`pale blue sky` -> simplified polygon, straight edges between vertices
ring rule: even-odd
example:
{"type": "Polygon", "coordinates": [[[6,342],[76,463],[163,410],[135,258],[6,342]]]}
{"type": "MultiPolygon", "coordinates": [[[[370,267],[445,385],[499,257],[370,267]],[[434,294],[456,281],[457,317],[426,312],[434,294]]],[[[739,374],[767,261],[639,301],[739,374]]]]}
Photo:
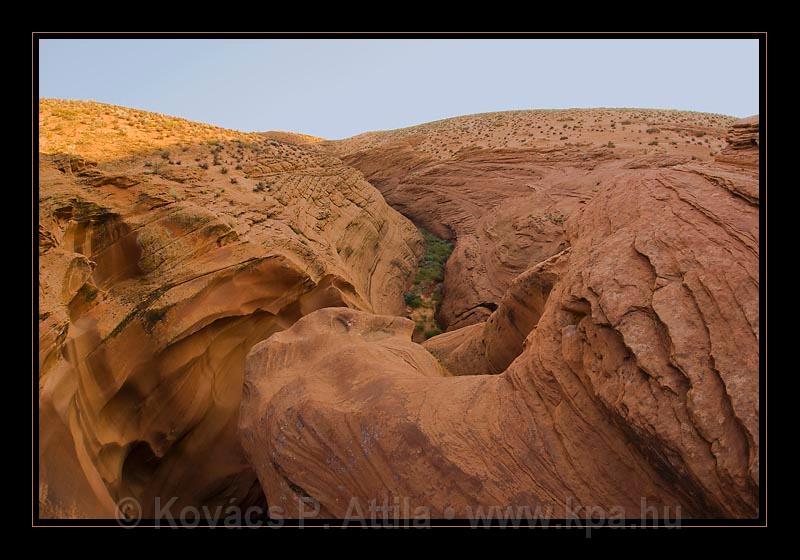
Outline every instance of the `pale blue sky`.
{"type": "Polygon", "coordinates": [[[297,40],[104,40],[48,39],[40,41],[39,96],[94,100],[174,115],[245,131],[289,130],[338,139],[371,130],[398,128],[462,114],[533,108],[611,107],[675,108],[744,116],[758,113],[758,40],[485,40],[297,40]]]}

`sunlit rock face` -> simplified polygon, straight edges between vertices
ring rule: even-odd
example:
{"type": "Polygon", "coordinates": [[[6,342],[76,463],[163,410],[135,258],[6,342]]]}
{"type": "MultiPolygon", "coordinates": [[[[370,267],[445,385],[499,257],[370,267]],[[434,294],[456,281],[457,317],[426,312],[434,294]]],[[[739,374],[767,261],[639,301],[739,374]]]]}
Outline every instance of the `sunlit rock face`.
{"type": "Polygon", "coordinates": [[[423,246],[415,227],[388,206],[361,174],[330,156],[312,153],[302,146],[255,135],[244,135],[108,105],[44,103],[40,125],[47,131],[56,122],[61,131],[43,139],[43,151],[72,148],[73,153],[43,153],[40,159],[39,219],[40,433],[41,488],[46,510],[98,517],[114,516],[116,502],[128,496],[138,499],[147,516],[156,497],[178,499],[175,506],[264,501],[255,474],[243,457],[236,433],[245,355],[253,345],[322,306],[349,306],[371,312],[401,313],[403,294],[423,246]],[[90,134],[78,145],[61,146],[58,141],[68,128],[81,139],[83,119],[124,127],[141,123],[127,152],[117,141],[107,159],[90,134]]]}

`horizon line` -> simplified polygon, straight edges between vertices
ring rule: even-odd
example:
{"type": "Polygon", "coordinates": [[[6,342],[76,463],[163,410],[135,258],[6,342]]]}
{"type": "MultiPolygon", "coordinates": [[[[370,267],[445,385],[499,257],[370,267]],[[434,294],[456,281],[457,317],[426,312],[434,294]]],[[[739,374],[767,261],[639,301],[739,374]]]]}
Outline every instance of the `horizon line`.
{"type": "Polygon", "coordinates": [[[429,121],[420,122],[395,128],[377,129],[366,130],[352,135],[339,138],[331,138],[297,130],[272,129],[266,130],[246,130],[228,127],[209,121],[203,121],[179,115],[167,113],[92,99],[48,97],[39,96],[37,101],[62,101],[105,105],[181,119],[189,122],[211,126],[223,130],[249,134],[264,134],[272,132],[279,132],[309,136],[327,141],[339,141],[357,137],[365,134],[398,131],[460,118],[505,113],[545,111],[582,111],[601,110],[616,111],[627,110],[650,111],[682,112],[725,117],[739,120],[759,115],[759,113],[743,116],[688,109],[651,107],[606,107],[602,106],[586,107],[517,108],[452,115],[429,121]]]}

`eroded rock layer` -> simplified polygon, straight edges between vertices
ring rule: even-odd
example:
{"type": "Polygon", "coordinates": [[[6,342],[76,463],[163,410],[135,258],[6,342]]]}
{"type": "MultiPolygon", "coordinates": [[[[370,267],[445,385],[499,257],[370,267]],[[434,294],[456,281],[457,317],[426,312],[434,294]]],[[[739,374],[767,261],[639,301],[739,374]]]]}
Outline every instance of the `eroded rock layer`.
{"type": "MultiPolygon", "coordinates": [[[[570,172],[570,182],[512,199],[523,212],[546,197],[564,209],[562,241],[534,258],[512,279],[485,320],[432,338],[422,347],[411,342],[411,322],[344,309],[320,309],[256,346],[248,356],[240,425],[243,447],[260,480],[268,502],[294,517],[316,504],[321,515],[344,517],[373,500],[390,504],[405,499],[437,516],[473,517],[492,510],[496,516],[508,506],[533,508],[557,517],[601,509],[604,514],[677,516],[699,518],[747,518],[757,515],[759,488],[759,217],[757,168],[702,157],[675,158],[657,154],[570,172]],[[554,196],[575,190],[593,193],[586,197],[554,196]]],[[[420,189],[427,196],[462,188],[467,179],[420,189]]],[[[475,219],[444,204],[414,217],[442,211],[475,223],[475,219]]],[[[531,247],[549,231],[527,227],[531,247]]],[[[756,158],[757,140],[740,149],[742,158],[756,158]]],[[[391,201],[394,178],[387,174],[379,182],[391,201]]],[[[482,256],[463,254],[463,271],[482,256]]],[[[419,202],[406,199],[406,210],[419,202]]]]}
{"type": "Polygon", "coordinates": [[[456,247],[448,263],[440,320],[449,330],[487,320],[519,273],[567,248],[563,222],[597,193],[614,184],[624,169],[668,168],[689,161],[711,161],[725,144],[728,127],[734,119],[717,115],[673,111],[619,110],[518,111],[460,117],[394,131],[367,133],[344,141],[323,143],[319,146],[340,156],[346,162],[361,170],[392,206],[422,226],[440,236],[455,240],[456,247]]]}
{"type": "Polygon", "coordinates": [[[759,153],[758,149],[759,137],[759,120],[757,115],[736,121],[730,128],[727,137],[727,145],[717,159],[718,161],[746,167],[753,167],[757,168],[759,164],[759,153]]]}
{"type": "Polygon", "coordinates": [[[145,516],[151,513],[156,496],[164,503],[177,496],[175,507],[255,502],[264,498],[255,475],[243,456],[236,432],[245,354],[253,345],[322,306],[347,306],[375,313],[401,313],[403,293],[415,269],[423,242],[413,225],[389,207],[362,175],[336,158],[266,137],[238,133],[104,104],[47,101],[42,102],[39,215],[40,435],[41,491],[46,512],[97,517],[115,516],[115,503],[129,495],[140,502],[145,516]]]}
{"type": "Polygon", "coordinates": [[[267,504],[282,517],[368,515],[369,503],[409,505],[411,512],[438,517],[557,516],[754,517],[759,499],[759,120],[666,111],[615,110],[527,111],[465,117],[335,142],[289,133],[248,134],[103,104],[42,100],[40,115],[39,270],[40,503],[43,517],[112,517],[121,498],[135,497],[148,517],[157,498],[176,507],[267,504]],[[456,243],[447,265],[440,318],[448,331],[416,345],[402,300],[424,246],[415,226],[387,205],[381,195],[419,225],[456,243]]]}

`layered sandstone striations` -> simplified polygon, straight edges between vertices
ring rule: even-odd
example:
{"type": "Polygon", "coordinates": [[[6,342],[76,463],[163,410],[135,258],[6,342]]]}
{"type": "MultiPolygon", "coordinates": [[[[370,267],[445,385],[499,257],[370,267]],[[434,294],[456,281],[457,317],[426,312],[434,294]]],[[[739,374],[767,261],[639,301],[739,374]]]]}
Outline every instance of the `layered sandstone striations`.
{"type": "Polygon", "coordinates": [[[759,137],[759,120],[758,115],[736,121],[730,128],[727,137],[727,145],[722,151],[717,161],[728,163],[742,167],[751,167],[758,168],[759,162],[759,153],[758,149],[759,137]]]}
{"type": "Polygon", "coordinates": [[[673,111],[613,110],[516,111],[460,117],[394,131],[367,133],[344,141],[323,143],[319,146],[333,152],[358,169],[380,190],[388,202],[418,224],[443,237],[455,240],[456,246],[447,268],[440,323],[451,329],[487,320],[516,277],[531,266],[567,248],[563,221],[600,191],[613,184],[625,170],[668,167],[690,161],[709,161],[724,146],[727,129],[734,119],[717,115],[673,111]]]}
{"type": "MultiPolygon", "coordinates": [[[[477,292],[472,301],[489,299],[483,285],[499,291],[482,320],[458,329],[457,301],[451,300],[451,331],[417,346],[410,341],[413,324],[402,319],[339,309],[321,309],[256,346],[249,355],[240,423],[242,443],[270,502],[294,516],[317,507],[322,515],[339,516],[365,510],[369,501],[425,507],[434,517],[503,514],[509,504],[556,516],[597,514],[636,517],[642,515],[745,518],[757,515],[759,488],[759,206],[757,169],[720,157],[716,138],[742,136],[719,126],[700,127],[706,117],[687,115],[688,122],[658,122],[660,130],[691,130],[693,139],[714,135],[713,149],[691,154],[674,147],[644,153],[634,146],[594,150],[569,147],[515,151],[515,164],[502,168],[497,147],[480,165],[467,154],[423,161],[418,144],[435,141],[422,134],[412,143],[366,147],[346,159],[364,170],[399,208],[432,229],[440,219],[462,248],[448,268],[447,287],[461,283],[477,292]],[[558,230],[534,226],[536,215],[561,211],[558,230]],[[533,188],[524,196],[517,172],[530,176],[533,188]],[[526,226],[507,226],[533,210],[526,226]],[[506,224],[505,237],[486,224],[506,224]]],[[[736,150],[742,160],[757,159],[757,138],[736,150]]],[[[618,128],[634,120],[616,112],[618,128]]]]}
{"type": "Polygon", "coordinates": [[[39,271],[41,498],[46,510],[92,516],[114,516],[114,503],[130,495],[140,501],[147,516],[155,498],[179,497],[175,506],[249,503],[263,499],[255,474],[243,457],[236,433],[245,353],[255,344],[322,306],[348,306],[373,313],[402,313],[402,295],[415,268],[423,243],[415,227],[389,207],[362,175],[336,158],[267,136],[229,131],[169,117],[101,104],[42,100],[40,116],[39,271]]]}
{"type": "Polygon", "coordinates": [[[39,281],[41,511],[58,516],[110,516],[120,498],[135,497],[149,515],[156,497],[182,505],[270,504],[282,515],[369,515],[369,503],[402,504],[437,517],[509,515],[601,515],[744,518],[756,515],[759,495],[759,243],[758,120],[666,111],[618,110],[530,111],[471,116],[333,142],[282,132],[248,134],[103,104],[42,100],[40,118],[39,281]],[[456,245],[447,265],[440,319],[448,331],[416,345],[402,299],[424,248],[417,228],[387,205],[362,172],[402,214],[456,245]]]}

